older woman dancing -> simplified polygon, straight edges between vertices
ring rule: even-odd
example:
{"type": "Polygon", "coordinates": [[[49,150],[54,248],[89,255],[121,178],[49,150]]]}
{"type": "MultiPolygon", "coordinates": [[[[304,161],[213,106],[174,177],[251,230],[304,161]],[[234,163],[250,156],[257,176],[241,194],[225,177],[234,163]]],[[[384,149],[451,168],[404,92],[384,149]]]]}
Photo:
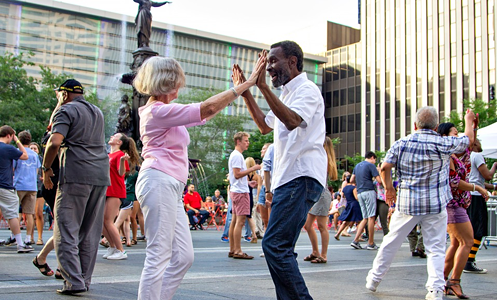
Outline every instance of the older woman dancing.
{"type": "Polygon", "coordinates": [[[177,98],[179,89],[185,86],[185,75],[179,63],[172,58],[152,57],[142,64],[133,83],[139,93],[151,96],[145,106],[139,108],[141,139],[143,143],[142,155],[144,159],[136,185],[136,195],[143,211],[147,241],[146,256],[139,286],[138,299],[172,299],[175,292],[194,259],[193,246],[181,196],[188,177],[188,162],[187,147],[190,141],[186,127],[201,125],[214,116],[246,90],[254,85],[259,74],[264,68],[263,60],[259,59],[250,78],[244,83],[214,96],[201,103],[183,105],[170,102],[177,98]]]}

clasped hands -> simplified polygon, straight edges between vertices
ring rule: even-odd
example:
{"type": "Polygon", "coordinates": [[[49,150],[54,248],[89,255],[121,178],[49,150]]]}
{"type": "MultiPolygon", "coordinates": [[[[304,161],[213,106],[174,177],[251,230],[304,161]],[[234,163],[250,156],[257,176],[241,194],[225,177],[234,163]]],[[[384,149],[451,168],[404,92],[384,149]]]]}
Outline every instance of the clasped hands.
{"type": "Polygon", "coordinates": [[[245,82],[251,83],[251,86],[256,85],[260,88],[267,86],[266,82],[265,73],[265,68],[267,64],[267,52],[268,51],[264,50],[259,53],[259,57],[253,71],[248,80],[246,78],[241,68],[238,64],[234,64],[232,70],[232,79],[235,86],[237,86],[245,82]]]}

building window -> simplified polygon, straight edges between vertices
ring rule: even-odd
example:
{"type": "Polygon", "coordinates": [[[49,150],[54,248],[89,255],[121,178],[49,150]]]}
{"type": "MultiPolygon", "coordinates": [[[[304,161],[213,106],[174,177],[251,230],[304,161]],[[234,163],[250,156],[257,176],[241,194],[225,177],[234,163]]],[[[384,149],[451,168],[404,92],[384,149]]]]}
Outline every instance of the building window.
{"type": "Polygon", "coordinates": [[[333,117],[333,120],[332,133],[335,134],[339,133],[339,117],[333,117]]]}
{"type": "Polygon", "coordinates": [[[349,87],[348,90],[348,104],[353,104],[354,102],[354,87],[349,87]]]}
{"type": "Polygon", "coordinates": [[[340,104],[341,106],[346,105],[346,91],[347,90],[343,89],[341,90],[340,91],[340,104]]]}
{"type": "Polygon", "coordinates": [[[354,116],[355,115],[351,114],[347,116],[348,120],[348,132],[354,131],[355,129],[354,116]]]}
{"type": "Polygon", "coordinates": [[[336,90],[334,91],[333,92],[333,107],[338,107],[339,105],[339,92],[340,91],[336,90]]]}
{"type": "Polygon", "coordinates": [[[354,130],[359,131],[361,130],[361,114],[359,113],[357,113],[355,117],[355,121],[356,127],[355,125],[356,129],[354,130]]]}
{"type": "Polygon", "coordinates": [[[347,121],[346,116],[340,116],[340,131],[341,133],[346,132],[347,121]]]}

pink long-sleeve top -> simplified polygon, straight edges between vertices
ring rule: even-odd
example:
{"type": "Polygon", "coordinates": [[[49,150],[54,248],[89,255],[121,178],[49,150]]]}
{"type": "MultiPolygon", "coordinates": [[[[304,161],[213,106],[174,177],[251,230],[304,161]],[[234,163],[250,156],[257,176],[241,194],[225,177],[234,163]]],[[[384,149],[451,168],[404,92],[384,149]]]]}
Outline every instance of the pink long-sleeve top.
{"type": "Polygon", "coordinates": [[[151,168],[159,170],[186,184],[188,176],[188,152],[187,147],[190,142],[188,131],[185,129],[188,127],[205,124],[206,120],[201,120],[200,113],[200,103],[186,105],[174,103],[167,104],[160,102],[154,102],[139,108],[141,140],[143,144],[142,155],[144,159],[141,169],[151,168]]]}

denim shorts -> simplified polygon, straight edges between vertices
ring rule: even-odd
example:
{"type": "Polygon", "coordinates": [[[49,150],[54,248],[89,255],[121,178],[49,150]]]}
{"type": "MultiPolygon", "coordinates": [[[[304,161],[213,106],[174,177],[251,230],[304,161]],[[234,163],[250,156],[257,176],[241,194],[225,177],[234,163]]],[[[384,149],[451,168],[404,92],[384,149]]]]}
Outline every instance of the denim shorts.
{"type": "Polygon", "coordinates": [[[462,223],[470,222],[470,221],[469,217],[465,208],[461,207],[447,207],[447,223],[449,224],[462,223]]]}
{"type": "Polygon", "coordinates": [[[265,197],[266,193],[264,192],[266,191],[265,186],[262,186],[260,191],[258,200],[258,204],[261,205],[265,206],[265,199],[266,201],[265,197]]]}

